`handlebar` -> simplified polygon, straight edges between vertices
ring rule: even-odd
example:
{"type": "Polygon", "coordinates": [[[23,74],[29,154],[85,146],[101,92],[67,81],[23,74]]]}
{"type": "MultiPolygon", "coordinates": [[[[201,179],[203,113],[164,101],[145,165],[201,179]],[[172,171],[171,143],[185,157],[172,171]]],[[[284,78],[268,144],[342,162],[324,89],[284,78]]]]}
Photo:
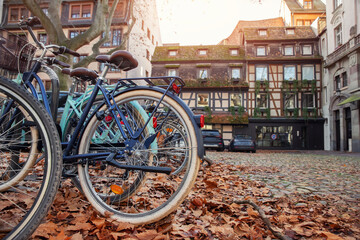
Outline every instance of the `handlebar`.
{"type": "Polygon", "coordinates": [[[37,45],[42,49],[54,48],[58,50],[56,51],[51,51],[56,55],[63,54],[65,53],[70,54],[79,58],[80,54],[64,46],[53,45],[49,45],[45,46],[43,43],[39,42],[34,33],[32,29],[33,26],[41,24],[41,23],[38,17],[34,16],[35,17],[30,17],[27,19],[22,19],[19,24],[20,26],[25,25],[31,36],[37,45]]]}

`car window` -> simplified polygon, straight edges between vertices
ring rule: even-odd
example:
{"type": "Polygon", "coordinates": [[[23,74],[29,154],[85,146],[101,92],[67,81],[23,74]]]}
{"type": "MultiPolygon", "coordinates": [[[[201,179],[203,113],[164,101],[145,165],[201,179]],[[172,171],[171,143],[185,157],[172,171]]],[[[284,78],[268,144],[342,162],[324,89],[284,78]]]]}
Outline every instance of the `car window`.
{"type": "Polygon", "coordinates": [[[202,134],[205,136],[209,136],[210,137],[214,136],[218,136],[221,134],[217,131],[202,131],[202,134]]]}
{"type": "Polygon", "coordinates": [[[235,139],[251,139],[251,136],[247,135],[237,135],[236,134],[235,139]]]}

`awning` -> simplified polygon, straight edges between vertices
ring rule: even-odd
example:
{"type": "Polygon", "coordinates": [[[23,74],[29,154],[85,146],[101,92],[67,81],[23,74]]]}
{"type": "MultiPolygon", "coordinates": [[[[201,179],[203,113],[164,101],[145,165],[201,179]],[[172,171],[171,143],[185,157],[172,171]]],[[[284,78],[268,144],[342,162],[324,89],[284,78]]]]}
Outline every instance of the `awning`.
{"type": "Polygon", "coordinates": [[[343,105],[347,103],[349,103],[360,100],[360,94],[355,94],[351,96],[338,104],[339,105],[343,105]]]}

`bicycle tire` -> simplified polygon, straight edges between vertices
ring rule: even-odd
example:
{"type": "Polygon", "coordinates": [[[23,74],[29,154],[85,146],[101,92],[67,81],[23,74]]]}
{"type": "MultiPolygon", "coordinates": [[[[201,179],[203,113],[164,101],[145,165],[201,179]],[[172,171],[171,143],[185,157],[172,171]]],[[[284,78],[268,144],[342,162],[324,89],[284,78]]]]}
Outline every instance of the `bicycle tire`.
{"type": "MultiPolygon", "coordinates": [[[[104,215],[110,215],[110,218],[120,221],[135,224],[142,224],[154,222],[166,216],[172,212],[180,205],[191,189],[195,181],[199,167],[200,161],[197,154],[197,145],[195,129],[190,119],[185,110],[174,100],[167,96],[165,96],[158,108],[160,115],[166,112],[172,112],[182,125],[186,134],[188,145],[184,149],[188,155],[186,164],[178,174],[174,174],[144,173],[141,170],[130,172],[136,176],[132,178],[122,179],[124,170],[110,166],[103,166],[103,171],[101,168],[91,169],[92,163],[78,164],[78,172],[81,185],[85,195],[94,208],[104,215]],[[122,197],[122,201],[112,201],[110,194],[117,195],[111,188],[114,185],[126,190],[127,186],[134,187],[136,191],[126,198],[122,197]],[[145,176],[139,185],[130,181],[138,179],[135,174],[139,174],[141,171],[145,176]]],[[[157,149],[152,148],[146,149],[140,144],[137,149],[134,149],[134,159],[125,160],[128,165],[132,160],[134,165],[139,165],[143,164],[152,166],[171,167],[171,163],[167,162],[164,152],[178,150],[175,148],[161,147],[162,137],[159,130],[156,136],[157,149]]],[[[150,89],[148,90],[134,90],[118,95],[115,99],[116,104],[122,109],[128,106],[131,101],[137,101],[141,106],[145,105],[143,109],[148,109],[147,106],[156,106],[164,94],[150,89]]],[[[86,153],[92,150],[91,139],[96,127],[101,121],[95,115],[89,122],[80,141],[79,150],[80,154],[86,153]]],[[[106,105],[99,110],[107,112],[106,105]]],[[[144,136],[144,140],[150,136],[144,136]]]]}
{"type": "MultiPolygon", "coordinates": [[[[0,149],[2,157],[0,166],[6,166],[0,168],[7,170],[8,156],[20,154],[19,145],[24,152],[29,141],[39,141],[38,150],[42,156],[32,167],[28,167],[26,176],[21,180],[7,189],[3,189],[0,193],[0,197],[2,204],[6,206],[1,208],[0,217],[0,237],[6,239],[28,239],[38,226],[46,215],[52,203],[57,191],[60,181],[62,165],[62,154],[60,140],[55,125],[43,106],[27,91],[19,85],[3,77],[0,77],[0,107],[2,111],[2,117],[4,112],[4,108],[11,99],[13,108],[18,108],[25,120],[22,123],[36,129],[39,133],[37,139],[29,139],[29,136],[9,140],[8,129],[1,128],[0,137],[2,143],[0,149]]],[[[0,184],[6,184],[7,179],[0,179],[0,184]]],[[[19,125],[15,126],[11,124],[11,127],[19,127],[19,125]]]]}

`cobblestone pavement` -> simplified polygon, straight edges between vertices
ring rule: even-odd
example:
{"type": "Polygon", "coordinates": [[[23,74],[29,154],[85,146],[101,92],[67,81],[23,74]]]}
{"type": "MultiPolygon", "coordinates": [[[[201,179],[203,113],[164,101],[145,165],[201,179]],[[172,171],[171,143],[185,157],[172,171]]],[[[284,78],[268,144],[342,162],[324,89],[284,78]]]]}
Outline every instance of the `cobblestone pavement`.
{"type": "Polygon", "coordinates": [[[356,206],[360,207],[360,154],[352,153],[345,153],[322,151],[259,151],[255,154],[251,153],[235,152],[217,152],[207,151],[205,155],[215,162],[222,162],[230,164],[241,165],[246,168],[246,174],[241,175],[242,178],[249,180],[261,181],[270,189],[274,197],[282,197],[293,193],[322,195],[337,195],[347,202],[352,202],[356,206]]]}

